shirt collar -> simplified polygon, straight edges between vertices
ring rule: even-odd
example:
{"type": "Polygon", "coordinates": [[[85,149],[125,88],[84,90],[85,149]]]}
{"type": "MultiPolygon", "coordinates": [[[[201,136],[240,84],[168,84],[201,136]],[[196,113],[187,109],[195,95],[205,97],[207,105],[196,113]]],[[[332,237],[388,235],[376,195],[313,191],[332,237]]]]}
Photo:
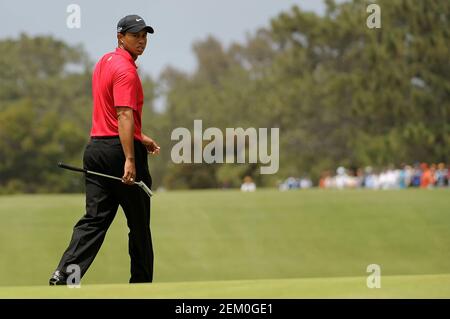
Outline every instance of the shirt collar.
{"type": "Polygon", "coordinates": [[[134,67],[137,68],[137,64],[136,66],[135,62],[129,52],[124,49],[120,48],[116,48],[115,53],[120,55],[124,57],[131,62],[134,67]]]}

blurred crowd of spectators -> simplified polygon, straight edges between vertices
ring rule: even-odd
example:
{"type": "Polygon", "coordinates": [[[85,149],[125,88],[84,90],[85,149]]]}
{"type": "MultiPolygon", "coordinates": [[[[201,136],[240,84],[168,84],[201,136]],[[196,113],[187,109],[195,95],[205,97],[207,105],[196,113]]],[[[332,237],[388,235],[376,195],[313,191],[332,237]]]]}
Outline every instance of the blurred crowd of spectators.
{"type": "Polygon", "coordinates": [[[313,184],[311,180],[307,177],[297,178],[293,177],[289,177],[278,185],[279,190],[284,191],[294,189],[304,189],[313,187],[313,184]]]}
{"type": "Polygon", "coordinates": [[[399,169],[392,166],[383,169],[377,170],[369,166],[363,169],[349,170],[343,167],[339,167],[334,175],[329,171],[323,173],[318,184],[320,188],[334,188],[338,189],[351,188],[384,189],[402,189],[410,187],[424,188],[445,187],[449,186],[450,175],[450,169],[443,163],[435,164],[417,163],[413,165],[404,164],[399,169]]]}

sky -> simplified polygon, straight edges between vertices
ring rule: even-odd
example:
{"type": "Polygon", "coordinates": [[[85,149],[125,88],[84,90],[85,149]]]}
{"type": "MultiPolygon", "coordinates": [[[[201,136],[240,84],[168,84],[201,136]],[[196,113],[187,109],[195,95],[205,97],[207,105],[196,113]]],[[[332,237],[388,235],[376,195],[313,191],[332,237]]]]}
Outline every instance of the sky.
{"type": "Polygon", "coordinates": [[[184,72],[193,72],[197,65],[191,48],[194,42],[206,39],[208,35],[212,35],[218,39],[226,46],[233,42],[244,42],[247,35],[255,32],[258,28],[268,26],[271,19],[283,11],[289,10],[293,5],[298,5],[301,9],[323,14],[325,7],[322,0],[188,0],[133,0],[125,1],[109,0],[41,0],[37,1],[29,0],[1,1],[0,3],[0,20],[3,26],[0,30],[0,39],[9,38],[16,38],[23,32],[29,35],[51,35],[72,45],[82,44],[93,62],[97,61],[102,55],[113,50],[117,46],[116,33],[116,26],[119,19],[128,14],[137,14],[143,17],[146,23],[155,29],[155,34],[149,35],[146,51],[136,62],[140,70],[156,78],[168,64],[184,72]],[[80,28],[71,28],[67,27],[67,20],[73,11],[67,12],[70,4],[77,4],[80,9],[80,28]]]}

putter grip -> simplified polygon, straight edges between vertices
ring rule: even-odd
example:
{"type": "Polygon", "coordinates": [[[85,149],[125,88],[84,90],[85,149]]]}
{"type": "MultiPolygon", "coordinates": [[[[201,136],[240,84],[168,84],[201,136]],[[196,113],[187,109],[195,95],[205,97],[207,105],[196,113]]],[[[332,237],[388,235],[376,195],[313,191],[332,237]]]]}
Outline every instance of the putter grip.
{"type": "Polygon", "coordinates": [[[58,165],[61,169],[62,168],[74,171],[85,173],[87,173],[87,170],[80,168],[68,165],[61,162],[59,162],[58,165]]]}

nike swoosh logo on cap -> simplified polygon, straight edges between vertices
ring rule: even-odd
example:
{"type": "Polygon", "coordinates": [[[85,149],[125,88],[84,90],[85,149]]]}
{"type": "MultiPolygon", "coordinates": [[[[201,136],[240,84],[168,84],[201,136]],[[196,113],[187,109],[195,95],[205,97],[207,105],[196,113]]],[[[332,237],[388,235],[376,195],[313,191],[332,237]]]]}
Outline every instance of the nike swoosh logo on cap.
{"type": "Polygon", "coordinates": [[[136,19],[137,22],[141,21],[143,19],[136,19]]]}

